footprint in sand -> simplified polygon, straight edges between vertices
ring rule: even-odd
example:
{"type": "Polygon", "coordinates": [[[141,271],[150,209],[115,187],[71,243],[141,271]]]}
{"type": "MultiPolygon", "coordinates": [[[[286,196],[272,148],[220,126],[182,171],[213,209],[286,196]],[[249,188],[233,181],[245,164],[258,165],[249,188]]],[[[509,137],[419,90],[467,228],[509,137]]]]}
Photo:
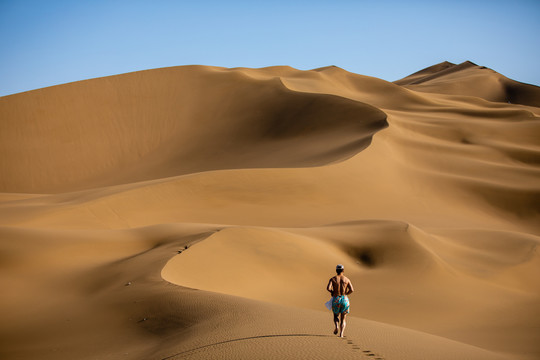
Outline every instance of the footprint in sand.
{"type": "Polygon", "coordinates": [[[364,350],[362,351],[364,355],[374,359],[377,360],[384,360],[384,358],[379,356],[379,355],[374,353],[369,350],[364,350]]]}
{"type": "MultiPolygon", "coordinates": [[[[369,357],[370,359],[379,360],[384,360],[384,358],[380,356],[381,355],[375,353],[370,350],[362,350],[362,355],[369,357]]],[[[344,337],[343,340],[346,340],[347,345],[350,345],[353,351],[358,351],[362,348],[351,340],[344,337]]]]}
{"type": "MultiPolygon", "coordinates": [[[[380,355],[375,353],[370,350],[362,350],[362,355],[366,356],[370,359],[377,360],[384,360],[384,358],[380,355]]],[[[352,347],[350,348],[354,351],[360,351],[361,347],[353,341],[349,339],[348,340],[346,336],[341,339],[344,340],[348,343],[346,344],[352,347]]]]}

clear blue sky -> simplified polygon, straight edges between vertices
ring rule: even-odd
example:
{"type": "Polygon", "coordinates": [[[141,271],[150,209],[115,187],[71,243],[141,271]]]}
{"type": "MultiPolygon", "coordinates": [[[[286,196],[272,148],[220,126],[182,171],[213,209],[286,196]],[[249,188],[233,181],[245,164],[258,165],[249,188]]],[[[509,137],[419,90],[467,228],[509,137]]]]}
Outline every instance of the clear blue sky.
{"type": "Polygon", "coordinates": [[[54,1],[0,0],[0,96],[73,81],[159,67],[194,64],[234,67],[261,67],[275,65],[288,65],[304,70],[329,65],[336,65],[349,71],[393,81],[426,67],[446,60],[457,63],[467,60],[489,67],[515,80],[540,85],[540,0],[398,1],[372,0],[248,1],[92,0],[54,1]]]}

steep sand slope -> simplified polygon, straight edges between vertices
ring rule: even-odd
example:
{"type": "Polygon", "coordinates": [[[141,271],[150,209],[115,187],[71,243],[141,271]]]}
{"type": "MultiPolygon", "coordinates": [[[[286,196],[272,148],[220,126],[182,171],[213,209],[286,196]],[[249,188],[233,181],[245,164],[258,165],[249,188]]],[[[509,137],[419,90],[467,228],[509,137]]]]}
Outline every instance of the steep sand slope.
{"type": "Polygon", "coordinates": [[[372,106],[340,97],[294,92],[286,88],[277,77],[260,80],[253,79],[242,72],[195,66],[146,71],[68,84],[0,98],[0,151],[4,155],[0,164],[0,172],[7,175],[0,177],[0,192],[60,192],[120,184],[226,168],[314,166],[349,157],[367,146],[373,133],[385,127],[386,115],[372,106]]]}
{"type": "Polygon", "coordinates": [[[329,67],[305,72],[282,66],[262,69],[191,67],[159,69],[79,82],[0,98],[1,195],[0,210],[0,281],[7,294],[2,297],[1,356],[14,359],[103,358],[160,359],[201,358],[316,358],[372,356],[383,359],[534,359],[539,356],[540,292],[536,279],[540,266],[538,247],[540,239],[540,108],[534,107],[537,87],[514,87],[523,105],[508,103],[492,85],[503,76],[470,64],[442,63],[404,79],[403,86],[329,67]],[[346,341],[331,336],[331,316],[324,308],[326,282],[337,262],[343,263],[357,290],[351,297],[352,305],[346,341]],[[473,83],[476,91],[460,91],[473,83]]]}

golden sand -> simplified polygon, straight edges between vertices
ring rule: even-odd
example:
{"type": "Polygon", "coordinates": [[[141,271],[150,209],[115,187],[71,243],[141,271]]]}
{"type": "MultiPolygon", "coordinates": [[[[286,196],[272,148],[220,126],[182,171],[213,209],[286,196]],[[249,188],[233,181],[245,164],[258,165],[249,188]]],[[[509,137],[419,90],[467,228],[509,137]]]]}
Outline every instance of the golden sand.
{"type": "Polygon", "coordinates": [[[1,97],[0,102],[0,296],[0,357],[4,359],[383,359],[511,359],[530,360],[540,358],[540,120],[540,88],[511,80],[491,70],[468,62],[456,65],[445,61],[393,83],[329,67],[304,72],[286,66],[259,69],[189,66],[158,69],[82,81],[1,97]],[[324,287],[336,264],[341,262],[355,287],[344,340],[333,335],[332,314],[323,307],[329,296],[324,287]]]}

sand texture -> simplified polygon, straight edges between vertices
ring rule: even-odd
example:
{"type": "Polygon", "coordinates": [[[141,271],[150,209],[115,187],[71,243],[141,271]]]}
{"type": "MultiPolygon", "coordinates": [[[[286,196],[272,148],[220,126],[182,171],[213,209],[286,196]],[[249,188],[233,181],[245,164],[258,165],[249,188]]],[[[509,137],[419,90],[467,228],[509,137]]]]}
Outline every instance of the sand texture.
{"type": "Polygon", "coordinates": [[[393,83],[331,67],[302,71],[283,66],[258,69],[189,66],[155,69],[71,83],[0,97],[0,359],[268,359],[533,360],[540,356],[540,88],[509,79],[490,69],[467,62],[458,65],[444,61],[393,83]],[[333,335],[332,315],[323,305],[330,298],[324,287],[340,262],[354,285],[345,339],[333,335]]]}

